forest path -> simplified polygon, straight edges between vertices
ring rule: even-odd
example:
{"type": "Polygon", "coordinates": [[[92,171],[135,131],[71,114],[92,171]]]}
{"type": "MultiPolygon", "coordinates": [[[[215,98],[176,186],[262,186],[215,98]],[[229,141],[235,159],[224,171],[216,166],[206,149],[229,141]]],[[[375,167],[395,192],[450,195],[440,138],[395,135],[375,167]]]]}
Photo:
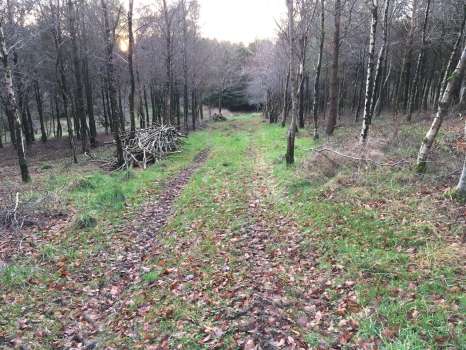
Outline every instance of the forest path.
{"type": "Polygon", "coordinates": [[[212,126],[211,151],[209,159],[186,186],[174,206],[175,211],[157,235],[157,243],[148,254],[152,256],[144,262],[145,277],[136,281],[134,288],[119,295],[119,309],[107,324],[107,335],[105,343],[117,347],[123,343],[131,344],[131,348],[158,349],[307,349],[318,346],[328,349],[356,332],[356,325],[336,314],[336,308],[340,304],[342,314],[355,297],[352,283],[339,285],[332,295],[328,275],[317,268],[317,256],[294,220],[292,213],[283,213],[279,207],[281,196],[273,180],[272,169],[263,157],[257,140],[261,135],[260,119],[240,119],[212,126]]]}
{"type": "MultiPolygon", "coordinates": [[[[121,195],[125,206],[106,217],[99,217],[96,228],[62,230],[47,233],[48,243],[37,247],[37,251],[17,262],[18,266],[31,266],[32,276],[13,282],[4,294],[0,311],[9,316],[4,324],[0,318],[0,349],[13,347],[69,349],[282,349],[337,348],[356,332],[357,324],[344,316],[347,308],[354,304],[353,283],[333,283],[342,269],[338,268],[324,272],[318,266],[318,257],[306,230],[282,204],[291,200],[274,172],[277,164],[284,164],[271,153],[270,142],[284,136],[283,129],[265,127],[260,118],[249,116],[232,117],[226,122],[210,124],[207,129],[191,135],[183,154],[153,168],[160,174],[154,180],[149,169],[137,176],[147,176],[132,199],[108,184],[104,195],[121,195]]],[[[81,199],[86,199],[96,187],[85,188],[81,199]]],[[[96,174],[97,179],[126,174],[107,175],[96,174]]]]}
{"type": "Polygon", "coordinates": [[[182,170],[165,184],[161,192],[146,203],[139,209],[139,213],[132,222],[125,224],[112,238],[110,249],[103,250],[91,260],[92,266],[101,268],[85,276],[82,270],[78,270],[78,275],[69,277],[87,285],[75,288],[76,293],[81,289],[80,294],[70,295],[63,293],[62,301],[70,306],[68,302],[72,302],[72,310],[67,316],[67,321],[64,326],[64,348],[81,348],[90,349],[104,346],[99,340],[101,333],[106,333],[114,315],[120,311],[130,299],[124,298],[126,292],[127,297],[132,298],[128,293],[134,284],[140,281],[144,261],[151,256],[151,252],[157,243],[157,234],[166,224],[173,210],[173,206],[183,189],[197,169],[203,165],[209,155],[209,150],[205,149],[198,154],[190,165],[182,170]],[[97,288],[91,287],[97,280],[99,284],[97,288]],[[64,300],[69,297],[67,302],[64,300]]]}

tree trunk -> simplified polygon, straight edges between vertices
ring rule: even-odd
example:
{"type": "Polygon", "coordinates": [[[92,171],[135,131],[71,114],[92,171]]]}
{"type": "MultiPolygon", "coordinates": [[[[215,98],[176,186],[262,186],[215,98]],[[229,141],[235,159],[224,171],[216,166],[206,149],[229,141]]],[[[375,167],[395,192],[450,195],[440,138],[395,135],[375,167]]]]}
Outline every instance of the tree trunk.
{"type": "Polygon", "coordinates": [[[183,113],[184,127],[187,133],[189,128],[188,125],[188,111],[189,107],[188,86],[188,68],[187,45],[187,40],[188,40],[187,36],[186,5],[185,0],[182,0],[181,5],[182,3],[182,7],[183,15],[182,13],[183,27],[183,113]]]}
{"type": "Polygon", "coordinates": [[[195,91],[193,88],[192,93],[191,99],[192,107],[191,105],[192,117],[192,125],[193,131],[196,130],[196,106],[195,95],[195,91]]]}
{"type": "Polygon", "coordinates": [[[54,16],[54,23],[53,32],[54,42],[56,53],[56,74],[60,91],[62,97],[64,110],[64,115],[66,119],[67,123],[68,136],[72,153],[73,162],[77,163],[76,149],[75,145],[75,141],[71,117],[68,112],[68,98],[69,94],[63,62],[63,55],[62,53],[63,43],[60,24],[60,4],[58,0],[54,16]]]}
{"type": "Polygon", "coordinates": [[[382,78],[382,74],[384,67],[384,60],[386,56],[386,49],[388,34],[388,13],[390,5],[390,0],[385,0],[384,12],[383,17],[383,34],[382,45],[379,52],[377,62],[375,73],[374,83],[373,90],[371,98],[371,114],[373,115],[375,108],[376,102],[379,95],[380,87],[382,78]]]}
{"type": "Polygon", "coordinates": [[[133,62],[134,50],[134,45],[133,22],[132,20],[133,16],[133,0],[129,0],[128,21],[128,38],[129,42],[128,49],[128,64],[130,83],[129,105],[130,121],[130,126],[131,134],[134,135],[136,129],[135,108],[135,83],[133,62]]]}
{"type": "Polygon", "coordinates": [[[89,133],[90,143],[91,147],[95,148],[97,144],[96,142],[97,132],[96,124],[95,120],[94,105],[93,91],[92,82],[89,75],[89,65],[87,55],[84,60],[84,74],[86,98],[87,109],[87,113],[89,120],[89,133]]]}
{"type": "Polygon", "coordinates": [[[327,117],[326,130],[326,134],[329,136],[333,135],[334,130],[336,125],[337,118],[338,96],[338,80],[339,58],[340,36],[341,3],[341,0],[335,0],[335,14],[334,18],[335,22],[335,27],[333,45],[333,53],[332,70],[330,78],[330,87],[329,108],[329,112],[327,117]]]}
{"type": "Polygon", "coordinates": [[[75,98],[76,102],[75,106],[77,117],[80,122],[80,132],[82,144],[82,153],[89,153],[88,130],[84,106],[83,87],[81,73],[80,53],[79,51],[76,24],[75,11],[73,3],[73,0],[68,0],[69,22],[72,49],[71,50],[74,68],[75,82],[75,98]]]}
{"type": "Polygon", "coordinates": [[[312,111],[314,127],[314,139],[319,139],[318,126],[318,117],[319,95],[319,87],[321,71],[324,45],[325,37],[325,1],[321,0],[321,12],[320,35],[320,40],[319,53],[318,60],[315,73],[315,77],[313,97],[312,111]]]}
{"type": "Polygon", "coordinates": [[[285,85],[283,100],[283,105],[282,120],[281,124],[283,128],[286,124],[288,118],[289,108],[288,96],[289,96],[290,73],[290,66],[288,65],[287,75],[285,85]]]}
{"type": "Polygon", "coordinates": [[[43,105],[42,100],[42,96],[41,96],[39,84],[37,80],[34,80],[34,88],[35,96],[39,118],[41,131],[41,141],[46,143],[47,139],[47,135],[44,122],[43,105]]]}
{"type": "Polygon", "coordinates": [[[301,84],[301,89],[300,87],[298,98],[299,98],[298,107],[299,124],[299,128],[304,129],[305,125],[304,114],[304,107],[305,93],[304,88],[305,90],[305,85],[303,84],[301,84]]]}
{"type": "Polygon", "coordinates": [[[166,63],[167,85],[167,96],[168,94],[167,102],[167,106],[169,123],[172,124],[173,122],[173,97],[172,64],[172,20],[169,13],[166,0],[163,0],[163,11],[165,26],[165,33],[166,55],[166,63]]]}
{"type": "Polygon", "coordinates": [[[435,99],[435,105],[437,105],[438,100],[445,90],[448,82],[448,79],[452,71],[455,64],[455,58],[460,47],[463,37],[464,30],[466,23],[466,3],[464,6],[464,14],[462,23],[456,40],[448,62],[447,67],[445,71],[443,79],[440,83],[440,89],[435,99]]]}
{"type": "Polygon", "coordinates": [[[288,16],[288,34],[289,46],[290,68],[291,100],[292,107],[291,110],[291,122],[288,131],[287,142],[286,163],[289,165],[293,164],[295,160],[294,157],[295,145],[296,127],[298,107],[298,98],[300,87],[297,80],[297,69],[296,44],[294,16],[294,0],[287,0],[288,16]]]}
{"type": "Polygon", "coordinates": [[[118,103],[119,115],[120,131],[125,132],[126,126],[126,120],[123,107],[123,100],[121,92],[121,88],[119,85],[118,92],[118,103]]]}
{"type": "MultiPolygon", "coordinates": [[[[460,176],[459,181],[456,187],[456,189],[457,195],[458,195],[462,198],[466,198],[466,155],[465,153],[465,158],[464,160],[462,172],[460,176]]],[[[466,120],[465,122],[465,126],[464,137],[466,141],[466,120]]]]}
{"type": "Polygon", "coordinates": [[[110,29],[109,17],[107,7],[106,0],[101,0],[101,4],[104,14],[105,33],[106,55],[106,61],[107,81],[111,106],[111,107],[114,112],[112,116],[113,131],[113,137],[116,144],[117,152],[117,166],[122,166],[124,163],[122,143],[120,137],[120,132],[118,116],[118,109],[115,83],[113,57],[114,39],[115,33],[110,29]]]}
{"type": "Polygon", "coordinates": [[[432,124],[423,141],[418,154],[416,170],[419,173],[424,173],[426,170],[426,162],[431,148],[440,128],[444,118],[447,115],[456,85],[463,78],[466,62],[466,47],[464,47],[461,57],[452,75],[448,80],[445,90],[439,103],[438,110],[432,124]]]}
{"type": "Polygon", "coordinates": [[[24,143],[21,125],[21,120],[18,112],[15,95],[12,78],[12,75],[8,60],[8,51],[7,51],[5,39],[3,31],[3,25],[0,21],[0,58],[2,62],[3,70],[4,105],[6,113],[14,122],[14,128],[16,140],[18,141],[16,149],[17,151],[19,165],[23,182],[30,182],[30,177],[28,167],[25,155],[24,143]]]}
{"type": "Polygon", "coordinates": [[[405,53],[403,58],[401,71],[400,74],[398,99],[397,100],[395,113],[398,113],[401,105],[402,110],[406,111],[408,99],[410,84],[412,52],[413,48],[413,40],[416,27],[416,15],[418,3],[419,0],[413,0],[412,2],[411,23],[407,39],[405,53]]]}
{"type": "Polygon", "coordinates": [[[374,63],[376,32],[377,28],[378,6],[378,0],[372,0],[371,9],[371,25],[370,40],[368,56],[368,63],[366,85],[365,103],[364,107],[363,122],[360,137],[360,142],[363,146],[367,143],[367,139],[370,125],[372,121],[372,95],[374,92],[373,84],[374,86],[374,63]]]}
{"type": "Polygon", "coordinates": [[[419,89],[418,84],[419,86],[419,80],[423,64],[425,51],[426,41],[426,36],[427,26],[430,8],[431,0],[427,0],[426,8],[423,25],[422,34],[421,46],[417,61],[414,78],[412,84],[408,107],[408,112],[407,121],[412,121],[412,114],[415,108],[415,103],[418,93],[419,89]]]}
{"type": "Polygon", "coordinates": [[[145,111],[145,115],[146,119],[145,124],[148,128],[150,124],[150,120],[149,107],[148,100],[147,96],[146,87],[147,86],[143,85],[143,94],[145,111]]]}

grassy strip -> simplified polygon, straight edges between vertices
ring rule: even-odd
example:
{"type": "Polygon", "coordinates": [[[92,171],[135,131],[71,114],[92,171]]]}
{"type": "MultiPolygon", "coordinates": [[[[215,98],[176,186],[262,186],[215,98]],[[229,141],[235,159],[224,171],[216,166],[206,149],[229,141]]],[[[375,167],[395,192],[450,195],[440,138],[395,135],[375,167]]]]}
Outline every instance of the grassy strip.
{"type": "MultiPolygon", "coordinates": [[[[257,137],[258,154],[262,155],[270,167],[278,187],[280,207],[283,214],[291,213],[322,256],[320,264],[323,269],[331,269],[336,263],[345,267],[347,278],[359,280],[358,293],[364,308],[359,315],[360,329],[358,336],[362,339],[381,339],[384,349],[391,349],[462,348],[465,343],[463,321],[465,299],[461,289],[462,271],[456,246],[433,234],[434,220],[418,219],[416,207],[422,200],[414,196],[408,200],[412,210],[381,210],[365,205],[366,201],[393,197],[392,192],[406,191],[401,183],[396,180],[404,170],[378,170],[369,174],[364,188],[346,188],[336,195],[336,200],[326,198],[327,185],[323,178],[311,181],[302,176],[301,167],[308,149],[312,147],[312,141],[306,137],[300,138],[297,143],[298,164],[294,167],[286,167],[282,161],[283,147],[285,143],[283,129],[275,126],[266,126],[259,131],[257,137]],[[360,196],[362,189],[366,196],[360,196]]],[[[452,233],[462,228],[452,226],[452,233]]]]}

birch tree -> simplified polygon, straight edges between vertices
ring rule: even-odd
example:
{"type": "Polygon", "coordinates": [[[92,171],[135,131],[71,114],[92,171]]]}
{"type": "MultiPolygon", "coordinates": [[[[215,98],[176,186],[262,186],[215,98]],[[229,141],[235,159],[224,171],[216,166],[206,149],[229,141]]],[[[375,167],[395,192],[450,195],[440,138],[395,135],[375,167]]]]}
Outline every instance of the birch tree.
{"type": "Polygon", "coordinates": [[[460,59],[454,71],[451,76],[447,78],[448,80],[445,90],[439,103],[437,112],[430,128],[423,140],[418,155],[417,160],[416,171],[419,173],[425,173],[427,166],[427,159],[433,144],[445,117],[448,113],[452,100],[454,91],[457,84],[463,79],[466,63],[466,45],[463,49],[460,59]]]}
{"type": "Polygon", "coordinates": [[[364,110],[363,120],[361,132],[360,137],[360,143],[364,146],[367,142],[368,134],[370,125],[372,121],[372,96],[374,92],[373,86],[374,84],[374,69],[376,36],[378,16],[378,0],[370,0],[371,23],[370,38],[368,58],[368,62],[366,84],[366,88],[364,110]]]}
{"type": "Polygon", "coordinates": [[[8,51],[6,46],[6,42],[3,29],[3,18],[0,18],[0,58],[2,63],[3,73],[3,90],[5,111],[7,115],[7,117],[13,121],[14,134],[17,142],[16,147],[21,176],[23,182],[30,182],[30,177],[25,154],[24,140],[23,135],[21,121],[16,101],[15,93],[13,85],[11,68],[10,68],[8,56],[8,51]]]}

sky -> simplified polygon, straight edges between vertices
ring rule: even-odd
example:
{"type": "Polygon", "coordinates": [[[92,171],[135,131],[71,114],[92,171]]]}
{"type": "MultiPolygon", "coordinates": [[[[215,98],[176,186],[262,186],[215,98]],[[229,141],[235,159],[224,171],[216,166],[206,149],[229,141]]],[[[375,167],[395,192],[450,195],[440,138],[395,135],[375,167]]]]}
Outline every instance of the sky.
{"type": "MultiPolygon", "coordinates": [[[[201,32],[204,37],[247,44],[257,39],[272,39],[276,36],[277,28],[275,21],[286,14],[286,7],[285,0],[198,0],[200,5],[200,22],[201,32]]],[[[155,0],[135,0],[135,6],[152,4],[155,0]]]]}
{"type": "Polygon", "coordinates": [[[246,44],[252,42],[256,39],[262,39],[273,38],[277,31],[277,26],[275,21],[285,14],[286,9],[284,0],[199,0],[200,6],[200,24],[202,33],[205,37],[236,42],[242,42],[246,44]]]}

